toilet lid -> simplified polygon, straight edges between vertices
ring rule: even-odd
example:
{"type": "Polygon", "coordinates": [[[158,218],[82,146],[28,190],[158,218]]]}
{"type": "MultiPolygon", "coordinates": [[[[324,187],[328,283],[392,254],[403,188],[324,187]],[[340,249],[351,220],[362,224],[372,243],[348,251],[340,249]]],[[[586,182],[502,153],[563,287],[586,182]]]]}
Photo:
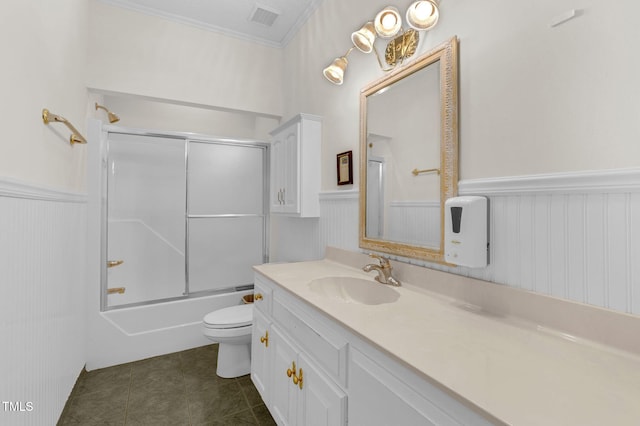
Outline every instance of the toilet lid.
{"type": "Polygon", "coordinates": [[[204,323],[208,326],[215,328],[234,328],[246,326],[252,324],[253,314],[253,304],[245,304],[225,308],[211,312],[204,317],[204,323]]]}

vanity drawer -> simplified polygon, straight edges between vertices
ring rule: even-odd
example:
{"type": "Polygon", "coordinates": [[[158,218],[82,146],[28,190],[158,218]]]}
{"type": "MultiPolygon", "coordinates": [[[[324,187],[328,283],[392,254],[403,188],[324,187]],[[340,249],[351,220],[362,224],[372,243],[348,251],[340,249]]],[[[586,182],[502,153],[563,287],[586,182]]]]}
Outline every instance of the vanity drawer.
{"type": "Polygon", "coordinates": [[[258,309],[264,314],[269,316],[271,314],[272,306],[272,300],[273,290],[271,286],[266,282],[265,278],[259,275],[260,274],[255,274],[254,285],[254,309],[258,309]]]}
{"type": "Polygon", "coordinates": [[[293,299],[283,297],[276,291],[273,298],[272,316],[274,320],[297,344],[303,351],[311,357],[341,386],[346,387],[347,346],[348,342],[343,338],[337,335],[331,328],[312,318],[304,312],[304,307],[297,306],[293,299]]]}

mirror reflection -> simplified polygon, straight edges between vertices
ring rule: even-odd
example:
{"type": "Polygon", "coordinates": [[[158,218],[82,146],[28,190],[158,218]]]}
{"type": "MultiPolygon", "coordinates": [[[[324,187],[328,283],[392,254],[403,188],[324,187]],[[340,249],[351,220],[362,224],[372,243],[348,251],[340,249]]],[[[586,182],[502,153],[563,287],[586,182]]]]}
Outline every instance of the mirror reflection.
{"type": "Polygon", "coordinates": [[[456,195],[458,174],[457,67],[457,40],[455,37],[420,57],[411,64],[364,88],[361,93],[360,204],[360,247],[410,257],[443,262],[443,206],[446,199],[456,195]]]}
{"type": "Polygon", "coordinates": [[[435,248],[440,246],[440,78],[439,60],[428,66],[368,96],[367,101],[367,182],[366,237],[435,248]]]}

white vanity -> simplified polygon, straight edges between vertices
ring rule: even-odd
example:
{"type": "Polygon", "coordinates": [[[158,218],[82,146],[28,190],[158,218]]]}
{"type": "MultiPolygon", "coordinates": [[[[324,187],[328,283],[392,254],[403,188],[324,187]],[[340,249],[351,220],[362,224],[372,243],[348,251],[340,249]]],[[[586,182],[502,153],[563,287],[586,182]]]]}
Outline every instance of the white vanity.
{"type": "MultiPolygon", "coordinates": [[[[635,353],[581,339],[542,325],[531,318],[517,318],[432,291],[445,285],[460,291],[460,282],[465,280],[475,286],[491,286],[490,292],[504,290],[499,286],[409,265],[395,264],[398,278],[408,280],[399,288],[380,285],[360,269],[368,259],[364,255],[330,249],[326,260],[286,264],[267,264],[256,267],[254,323],[252,347],[252,379],[277,423],[284,425],[473,425],[500,424],[531,425],[640,424],[640,357],[635,353]],[[418,282],[435,279],[452,282],[433,286],[418,282]]],[[[640,330],[637,318],[595,310],[583,313],[602,319],[606,327],[624,326],[632,337],[640,330]]],[[[502,299],[505,304],[523,303],[538,309],[544,303],[558,304],[552,299],[512,289],[504,289],[508,294],[502,299]]],[[[561,308],[549,306],[549,312],[566,311],[576,320],[585,306],[561,301],[561,308]]]]}

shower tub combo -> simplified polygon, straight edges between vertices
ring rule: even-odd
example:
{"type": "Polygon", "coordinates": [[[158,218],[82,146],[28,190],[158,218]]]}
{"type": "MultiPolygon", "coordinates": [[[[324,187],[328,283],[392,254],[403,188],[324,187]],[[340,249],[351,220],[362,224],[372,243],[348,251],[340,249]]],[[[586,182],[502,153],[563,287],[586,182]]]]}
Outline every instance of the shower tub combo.
{"type": "Polygon", "coordinates": [[[99,293],[89,290],[90,306],[99,298],[100,309],[90,313],[87,369],[98,368],[211,343],[202,335],[202,317],[211,311],[242,303],[242,296],[253,291],[253,266],[268,261],[268,144],[259,141],[226,139],[176,133],[156,133],[103,125],[98,121],[91,121],[89,164],[97,169],[89,172],[91,245],[100,261],[89,265],[90,276],[100,276],[99,293]]]}

